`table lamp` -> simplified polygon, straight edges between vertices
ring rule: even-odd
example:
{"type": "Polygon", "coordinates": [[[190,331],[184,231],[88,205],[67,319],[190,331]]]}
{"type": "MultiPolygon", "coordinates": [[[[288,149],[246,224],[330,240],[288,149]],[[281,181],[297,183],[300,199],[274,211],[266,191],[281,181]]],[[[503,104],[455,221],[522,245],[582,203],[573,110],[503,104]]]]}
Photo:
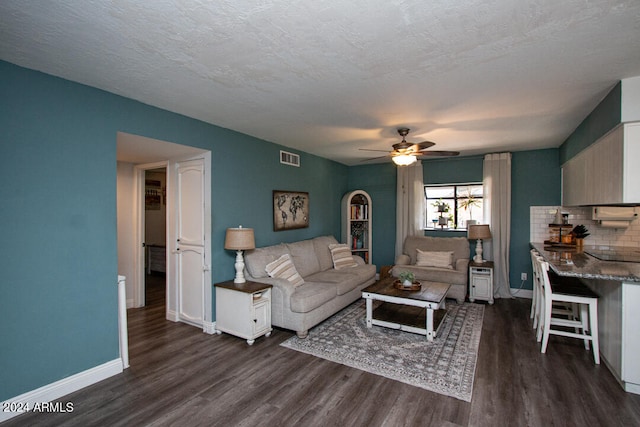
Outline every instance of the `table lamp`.
{"type": "Polygon", "coordinates": [[[478,225],[469,225],[468,230],[468,240],[477,240],[476,249],[476,254],[473,259],[474,262],[479,263],[484,263],[482,256],[483,251],[482,246],[482,239],[491,239],[491,234],[489,225],[485,224],[478,225]]]}
{"type": "Polygon", "coordinates": [[[235,265],[236,275],[234,279],[234,283],[245,283],[246,281],[243,270],[245,266],[243,256],[243,250],[254,249],[255,247],[254,230],[251,228],[243,228],[240,226],[237,228],[228,228],[226,232],[225,244],[224,247],[228,250],[236,250],[236,260],[235,265]]]}

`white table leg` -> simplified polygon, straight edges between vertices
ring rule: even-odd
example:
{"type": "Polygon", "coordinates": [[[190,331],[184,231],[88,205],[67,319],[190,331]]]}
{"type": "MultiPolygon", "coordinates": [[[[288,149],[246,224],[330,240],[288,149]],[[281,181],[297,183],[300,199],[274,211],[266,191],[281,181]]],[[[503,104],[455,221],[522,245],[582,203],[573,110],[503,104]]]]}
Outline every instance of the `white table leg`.
{"type": "Polygon", "coordinates": [[[369,328],[373,327],[372,326],[372,299],[370,298],[366,298],[366,326],[369,328]]]}
{"type": "Polygon", "coordinates": [[[433,318],[434,310],[430,308],[426,307],[426,333],[427,341],[433,341],[434,337],[434,333],[433,328],[434,330],[433,318]]]}

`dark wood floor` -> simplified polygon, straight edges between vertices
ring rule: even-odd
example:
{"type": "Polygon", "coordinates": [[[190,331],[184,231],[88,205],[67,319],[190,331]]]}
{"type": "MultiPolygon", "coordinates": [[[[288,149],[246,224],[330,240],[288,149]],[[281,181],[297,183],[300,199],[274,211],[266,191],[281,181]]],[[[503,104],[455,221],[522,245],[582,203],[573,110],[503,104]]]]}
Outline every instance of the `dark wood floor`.
{"type": "Polygon", "coordinates": [[[123,373],[63,398],[62,402],[74,402],[74,412],[65,414],[25,414],[2,425],[57,426],[138,426],[142,425],[271,426],[303,425],[308,426],[552,426],[640,426],[640,396],[624,392],[604,365],[595,366],[590,353],[584,350],[581,342],[552,336],[546,356],[540,354],[529,321],[529,300],[497,300],[495,305],[486,307],[472,402],[461,401],[281,347],[280,343],[293,335],[289,331],[275,330],[270,338],[258,338],[253,346],[248,346],[244,340],[227,335],[206,335],[193,326],[165,321],[163,293],[151,291],[148,298],[149,308],[129,310],[130,368],[123,373]]]}

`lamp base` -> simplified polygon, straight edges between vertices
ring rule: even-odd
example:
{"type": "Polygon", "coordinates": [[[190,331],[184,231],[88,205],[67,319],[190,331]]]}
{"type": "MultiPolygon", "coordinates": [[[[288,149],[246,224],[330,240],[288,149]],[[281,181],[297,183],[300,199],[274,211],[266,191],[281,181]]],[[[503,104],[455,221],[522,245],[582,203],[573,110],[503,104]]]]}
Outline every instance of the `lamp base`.
{"type": "Polygon", "coordinates": [[[236,275],[234,279],[234,283],[246,283],[246,280],[244,276],[244,268],[245,266],[243,256],[243,251],[241,250],[237,250],[236,255],[236,260],[235,265],[236,275]]]}
{"type": "Polygon", "coordinates": [[[476,250],[476,254],[473,259],[474,263],[482,263],[486,262],[482,259],[483,248],[482,247],[482,240],[478,238],[477,242],[475,250],[476,250]]]}

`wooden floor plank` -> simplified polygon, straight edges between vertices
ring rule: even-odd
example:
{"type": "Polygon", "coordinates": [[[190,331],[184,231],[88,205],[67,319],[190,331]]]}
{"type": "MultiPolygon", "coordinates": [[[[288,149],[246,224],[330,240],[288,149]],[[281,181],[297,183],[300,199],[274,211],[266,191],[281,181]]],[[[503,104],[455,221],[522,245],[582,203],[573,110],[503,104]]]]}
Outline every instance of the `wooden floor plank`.
{"type": "Polygon", "coordinates": [[[468,403],[278,346],[294,334],[290,331],[275,329],[271,337],[259,337],[253,346],[248,346],[245,340],[227,335],[208,335],[193,326],[166,321],[161,279],[152,277],[148,302],[148,308],[129,310],[130,368],[123,373],[65,397],[61,401],[74,403],[73,414],[26,414],[5,422],[1,426],[99,426],[166,425],[283,426],[295,425],[386,426],[497,426],[599,425],[618,426],[640,425],[640,396],[624,392],[604,365],[596,366],[580,341],[552,336],[546,356],[540,353],[529,319],[529,300],[497,300],[494,305],[486,305],[472,402],[468,403]]]}

